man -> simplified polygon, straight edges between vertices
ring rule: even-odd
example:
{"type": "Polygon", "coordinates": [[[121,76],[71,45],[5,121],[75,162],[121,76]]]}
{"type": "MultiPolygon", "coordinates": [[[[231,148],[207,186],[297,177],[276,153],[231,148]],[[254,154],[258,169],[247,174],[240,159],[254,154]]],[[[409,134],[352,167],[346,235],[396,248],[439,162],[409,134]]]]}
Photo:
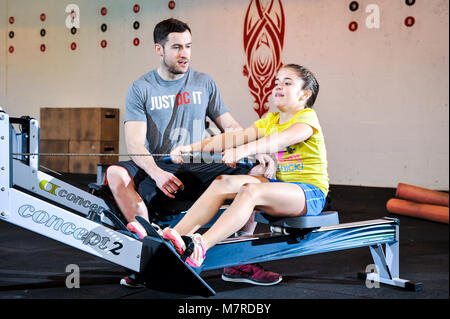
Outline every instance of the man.
{"type": "MultiPolygon", "coordinates": [[[[116,202],[128,223],[127,228],[142,238],[147,235],[142,226],[134,219],[137,215],[149,220],[148,207],[152,207],[154,199],[175,198],[182,200],[188,199],[195,200],[218,175],[248,174],[248,170],[241,168],[230,168],[222,164],[188,164],[184,165],[166,164],[158,161],[150,154],[167,154],[177,146],[190,144],[204,138],[206,115],[212,120],[220,130],[225,131],[242,129],[239,123],[231,116],[222,99],[219,90],[210,76],[196,71],[189,67],[192,43],[191,31],[188,25],[176,19],[169,19],[156,24],[154,31],[154,49],[160,60],[159,66],[143,76],[132,84],[128,91],[126,101],[125,132],[126,147],[129,154],[148,154],[148,156],[132,156],[130,161],[117,163],[108,168],[105,181],[109,186],[116,202]]],[[[121,284],[132,287],[137,285],[131,277],[122,278],[121,284]]]]}

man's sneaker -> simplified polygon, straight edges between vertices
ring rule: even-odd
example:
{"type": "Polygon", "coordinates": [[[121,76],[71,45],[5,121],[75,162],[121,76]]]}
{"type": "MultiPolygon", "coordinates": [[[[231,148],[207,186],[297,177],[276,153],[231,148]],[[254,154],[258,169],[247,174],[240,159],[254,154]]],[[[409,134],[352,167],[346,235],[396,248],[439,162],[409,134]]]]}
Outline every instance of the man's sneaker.
{"type": "Polygon", "coordinates": [[[128,276],[121,279],[120,284],[121,285],[131,288],[141,288],[145,287],[145,285],[138,283],[133,277],[133,275],[129,276],[128,276]]]}
{"type": "Polygon", "coordinates": [[[147,236],[147,234],[144,228],[141,224],[136,221],[134,221],[127,224],[127,228],[128,230],[137,234],[138,234],[139,238],[142,239],[146,236],[147,236]]]}
{"type": "Polygon", "coordinates": [[[163,239],[170,241],[173,245],[177,252],[181,255],[183,254],[186,248],[185,242],[176,230],[168,227],[163,230],[163,239]]]}
{"type": "Polygon", "coordinates": [[[282,281],[282,277],[280,274],[264,270],[262,266],[258,264],[251,264],[247,265],[243,265],[232,267],[225,267],[222,276],[223,281],[236,282],[241,282],[248,283],[256,285],[263,285],[265,286],[274,285],[282,281]]]}
{"type": "Polygon", "coordinates": [[[203,239],[201,235],[197,233],[192,236],[191,235],[193,247],[192,248],[192,252],[186,259],[186,263],[193,267],[197,267],[196,268],[200,267],[203,262],[205,258],[206,253],[206,249],[204,247],[203,239]]]}

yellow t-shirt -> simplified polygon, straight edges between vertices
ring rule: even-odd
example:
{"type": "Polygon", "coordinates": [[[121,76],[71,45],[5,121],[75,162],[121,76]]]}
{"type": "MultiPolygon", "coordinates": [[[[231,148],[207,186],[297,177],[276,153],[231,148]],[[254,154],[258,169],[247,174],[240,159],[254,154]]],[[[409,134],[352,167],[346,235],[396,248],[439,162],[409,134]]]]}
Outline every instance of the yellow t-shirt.
{"type": "Polygon", "coordinates": [[[297,113],[287,122],[283,124],[278,124],[280,115],[279,112],[269,113],[268,115],[254,123],[259,129],[264,129],[267,136],[276,132],[281,132],[288,128],[295,123],[305,123],[309,125],[313,128],[313,135],[305,141],[292,145],[281,150],[276,155],[278,160],[276,176],[277,180],[285,182],[296,182],[312,184],[317,187],[327,195],[329,188],[329,180],[327,170],[327,161],[326,150],[323,133],[316,113],[313,109],[305,108],[297,113]]]}

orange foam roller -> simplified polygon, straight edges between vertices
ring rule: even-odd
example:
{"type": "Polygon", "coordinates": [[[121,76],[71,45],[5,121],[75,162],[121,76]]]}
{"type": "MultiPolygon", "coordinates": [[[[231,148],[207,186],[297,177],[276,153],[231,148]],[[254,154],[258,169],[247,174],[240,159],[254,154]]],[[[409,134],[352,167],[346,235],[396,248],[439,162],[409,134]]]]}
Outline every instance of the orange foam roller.
{"type": "Polygon", "coordinates": [[[396,197],[416,202],[442,206],[449,206],[449,194],[447,193],[432,190],[415,186],[402,183],[399,183],[396,192],[396,197]]]}
{"type": "Polygon", "coordinates": [[[392,213],[425,219],[433,221],[438,222],[449,224],[449,207],[433,205],[429,204],[418,203],[400,199],[389,199],[386,205],[388,211],[392,213]]]}

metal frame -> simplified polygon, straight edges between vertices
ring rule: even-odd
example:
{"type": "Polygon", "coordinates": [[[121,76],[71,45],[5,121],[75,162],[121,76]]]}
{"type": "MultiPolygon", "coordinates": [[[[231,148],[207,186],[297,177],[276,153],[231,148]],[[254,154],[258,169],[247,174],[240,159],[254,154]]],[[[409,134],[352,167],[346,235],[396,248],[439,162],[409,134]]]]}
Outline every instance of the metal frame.
{"type": "Polygon", "coordinates": [[[114,226],[113,222],[103,213],[108,207],[104,200],[68,183],[61,180],[27,165],[20,161],[15,160],[13,163],[13,172],[14,170],[13,181],[14,185],[54,203],[61,205],[87,216],[92,211],[98,213],[101,219],[102,223],[112,226],[114,226]]]}
{"type": "Polygon", "coordinates": [[[362,247],[369,247],[375,266],[374,272],[364,273],[359,273],[359,278],[410,290],[418,291],[422,289],[422,284],[399,278],[399,220],[392,218],[384,218],[354,223],[346,223],[333,226],[326,226],[311,230],[305,234],[297,233],[287,235],[270,233],[238,238],[231,238],[218,244],[207,252],[207,257],[198,272],[245,264],[259,263],[276,260],[362,247]]]}
{"type": "MultiPolygon", "coordinates": [[[[0,219],[19,226],[122,266],[138,274],[147,271],[149,265],[142,256],[146,250],[146,241],[137,240],[114,229],[114,223],[102,213],[108,206],[102,199],[40,171],[38,156],[13,158],[12,153],[21,153],[26,147],[26,152],[39,153],[39,127],[36,120],[30,118],[28,132],[16,133],[7,114],[0,111],[0,219]],[[102,217],[97,223],[85,217],[94,210],[102,217]]],[[[266,233],[227,239],[210,249],[201,268],[191,270],[198,274],[204,271],[243,264],[269,261],[368,246],[372,255],[377,271],[363,275],[364,279],[409,289],[420,290],[422,285],[399,278],[399,220],[392,217],[303,230],[290,230],[290,234],[276,233],[266,233]]],[[[214,292],[204,281],[200,280],[209,290],[214,292]]],[[[155,237],[158,242],[165,242],[160,238],[155,237]]]]}
{"type": "Polygon", "coordinates": [[[24,146],[24,140],[28,140],[31,152],[37,152],[39,148],[39,130],[36,120],[30,120],[30,132],[16,133],[10,122],[9,116],[2,112],[0,118],[0,219],[58,241],[137,272],[141,271],[140,261],[142,248],[142,242],[108,227],[111,221],[105,218],[106,225],[92,221],[86,218],[92,205],[86,207],[87,200],[99,207],[107,207],[103,200],[68,184],[58,180],[38,170],[38,158],[18,157],[13,161],[12,153],[20,153],[24,146]],[[58,194],[56,186],[60,187],[62,194],[72,194],[73,198],[86,198],[82,201],[68,201],[58,194]]]}
{"type": "Polygon", "coordinates": [[[328,252],[375,245],[391,244],[398,241],[395,233],[399,223],[394,219],[380,219],[373,220],[373,224],[367,225],[339,224],[339,227],[328,226],[313,230],[305,234],[293,234],[287,235],[272,233],[260,235],[259,237],[250,237],[246,240],[241,238],[236,240],[230,239],[219,244],[216,249],[212,249],[207,252],[208,256],[205,260],[202,270],[208,270],[237,265],[244,263],[248,264],[328,252]]]}

